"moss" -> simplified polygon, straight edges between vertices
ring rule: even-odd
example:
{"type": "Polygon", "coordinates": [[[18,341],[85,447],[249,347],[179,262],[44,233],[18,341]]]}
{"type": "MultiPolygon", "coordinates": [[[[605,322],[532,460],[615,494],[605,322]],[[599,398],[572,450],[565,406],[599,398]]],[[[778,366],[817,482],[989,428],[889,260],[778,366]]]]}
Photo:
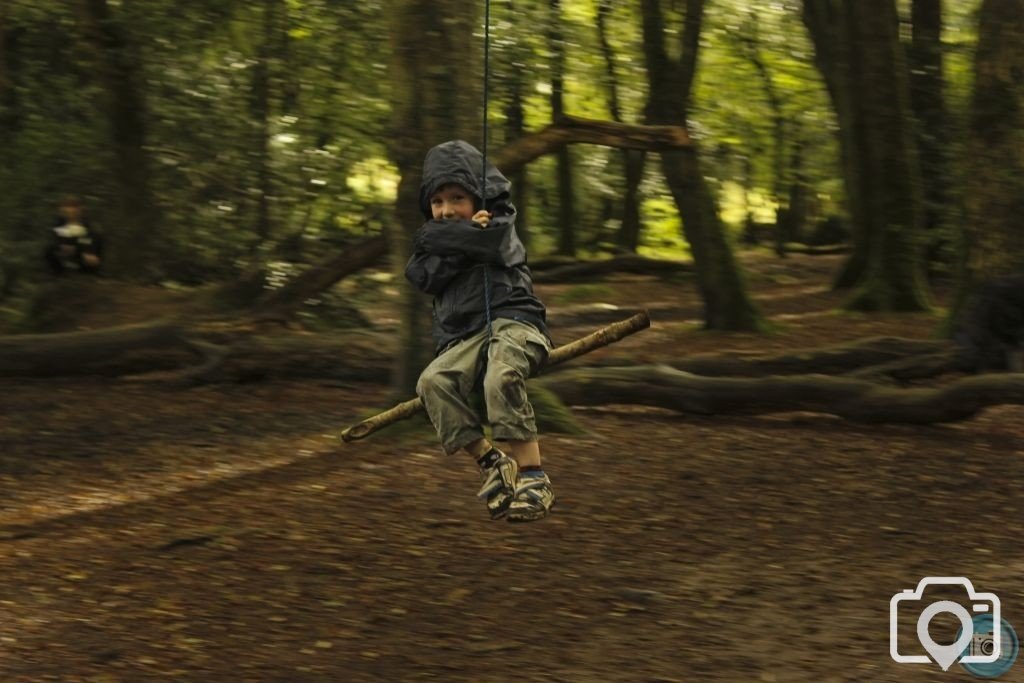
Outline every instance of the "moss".
{"type": "Polygon", "coordinates": [[[535,412],[538,429],[541,433],[556,433],[581,436],[588,433],[575,418],[567,406],[551,391],[535,385],[529,387],[528,393],[535,412]]]}
{"type": "MultiPolygon", "coordinates": [[[[531,404],[534,410],[537,427],[540,433],[557,433],[573,435],[582,435],[587,433],[574,417],[569,409],[554,393],[535,384],[529,384],[526,389],[531,404]]],[[[477,393],[471,397],[471,404],[478,414],[484,414],[484,406],[481,394],[477,393]]]]}

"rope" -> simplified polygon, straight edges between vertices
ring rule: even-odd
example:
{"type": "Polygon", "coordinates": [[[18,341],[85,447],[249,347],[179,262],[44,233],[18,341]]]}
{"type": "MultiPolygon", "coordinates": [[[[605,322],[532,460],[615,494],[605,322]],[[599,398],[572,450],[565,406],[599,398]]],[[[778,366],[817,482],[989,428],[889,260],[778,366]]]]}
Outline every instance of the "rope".
{"type": "MultiPolygon", "coordinates": [[[[485,0],[485,12],[483,94],[483,118],[482,135],[483,139],[482,152],[483,159],[481,173],[482,202],[484,211],[488,209],[487,202],[487,162],[488,138],[489,52],[490,0],[485,0]]],[[[487,339],[482,347],[482,351],[485,355],[492,336],[492,327],[489,274],[489,266],[484,263],[484,292],[487,329],[487,339]]]]}
{"type": "Polygon", "coordinates": [[[488,111],[489,77],[489,46],[490,40],[489,36],[490,18],[490,0],[485,0],[484,66],[483,81],[483,119],[482,133],[483,137],[482,152],[483,160],[481,172],[481,184],[483,191],[484,208],[486,209],[486,185],[488,140],[488,111]]]}

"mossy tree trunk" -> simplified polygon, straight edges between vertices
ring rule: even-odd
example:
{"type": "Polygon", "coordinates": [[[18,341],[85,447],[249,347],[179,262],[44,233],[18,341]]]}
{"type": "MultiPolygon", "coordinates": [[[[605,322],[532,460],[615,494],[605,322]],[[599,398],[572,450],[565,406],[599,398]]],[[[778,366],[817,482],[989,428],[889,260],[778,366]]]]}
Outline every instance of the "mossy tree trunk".
{"type": "Polygon", "coordinates": [[[975,66],[975,87],[971,104],[964,194],[967,248],[959,295],[951,313],[957,315],[962,301],[987,283],[1004,277],[1024,275],[1024,242],[1021,229],[1024,212],[1024,0],[984,0],[979,13],[979,37],[975,66]]]}
{"type": "MultiPolygon", "coordinates": [[[[696,144],[687,149],[661,152],[662,170],[682,219],[684,234],[692,250],[699,290],[705,305],[704,318],[706,328],[728,330],[752,330],[760,328],[760,317],[747,292],[717,212],[716,202],[704,178],[696,144]]],[[[658,0],[642,0],[645,64],[648,76],[649,96],[646,111],[647,123],[685,125],[697,60],[704,5],[704,0],[686,0],[677,58],[671,58],[666,47],[666,17],[658,0]]]]}
{"type": "Polygon", "coordinates": [[[906,63],[898,33],[898,18],[893,0],[862,2],[851,0],[805,0],[804,19],[816,48],[816,60],[825,80],[838,117],[845,184],[853,228],[854,251],[836,281],[836,287],[857,287],[846,306],[855,310],[926,310],[930,302],[923,274],[923,251],[921,247],[922,198],[917,160],[912,147],[912,124],[906,63]]]}
{"type": "Polygon", "coordinates": [[[409,286],[404,277],[404,267],[411,253],[411,237],[423,222],[418,199],[423,160],[430,147],[452,138],[461,138],[479,145],[481,128],[480,73],[473,66],[481,64],[481,45],[475,34],[479,26],[480,13],[476,3],[464,3],[453,0],[390,0],[388,8],[391,49],[390,77],[392,86],[393,124],[389,153],[400,173],[395,221],[389,223],[388,238],[396,282],[402,293],[402,327],[400,348],[392,384],[396,392],[403,395],[413,392],[419,373],[433,355],[428,299],[409,286]]]}

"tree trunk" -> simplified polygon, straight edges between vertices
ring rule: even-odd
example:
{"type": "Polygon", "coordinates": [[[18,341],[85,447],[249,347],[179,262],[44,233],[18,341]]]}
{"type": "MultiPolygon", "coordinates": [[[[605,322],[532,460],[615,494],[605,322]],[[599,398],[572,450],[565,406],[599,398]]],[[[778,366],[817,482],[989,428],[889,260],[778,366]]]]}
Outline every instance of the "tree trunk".
{"type": "Polygon", "coordinates": [[[8,9],[6,1],[0,3],[0,107],[7,106],[12,93],[13,85],[13,81],[10,75],[10,69],[8,61],[8,9]]]}
{"type": "MultiPolygon", "coordinates": [[[[522,74],[519,69],[512,69],[513,73],[509,77],[510,100],[506,108],[506,139],[513,142],[523,137],[525,133],[525,111],[523,101],[523,89],[522,74]]],[[[513,190],[513,200],[517,209],[516,224],[517,233],[529,252],[531,245],[531,238],[529,222],[529,205],[527,199],[529,189],[527,168],[523,167],[508,174],[513,190]]]]}
{"type": "Polygon", "coordinates": [[[568,256],[575,256],[577,252],[576,243],[576,228],[579,221],[575,211],[573,172],[570,149],[566,146],[559,149],[556,155],[556,168],[558,195],[558,241],[556,250],[558,254],[568,256]]]}
{"type": "Polygon", "coordinates": [[[772,131],[772,168],[773,174],[771,199],[776,205],[776,214],[774,237],[774,247],[776,255],[784,258],[787,239],[786,226],[789,215],[788,207],[783,198],[787,178],[785,152],[786,120],[781,99],[765,61],[760,53],[758,42],[760,38],[756,12],[748,11],[746,34],[737,37],[744,55],[755,69],[762,84],[771,113],[772,131]]]}
{"type": "Polygon", "coordinates": [[[969,254],[967,264],[967,283],[971,283],[1024,272],[1024,242],[1021,238],[1021,221],[1024,214],[1024,0],[984,0],[979,17],[979,37],[975,66],[975,87],[971,104],[967,159],[968,169],[965,191],[965,205],[969,235],[969,254]]]}
{"type": "Polygon", "coordinates": [[[948,186],[946,157],[948,145],[944,96],[943,49],[941,38],[942,22],[942,0],[912,0],[912,39],[908,55],[912,107],[916,122],[916,142],[921,171],[924,200],[924,218],[923,223],[929,246],[929,261],[938,255],[943,237],[941,231],[946,219],[948,186]]]}
{"type": "MultiPolygon", "coordinates": [[[[576,256],[576,245],[575,234],[577,219],[575,208],[572,160],[569,147],[561,147],[557,153],[556,173],[558,196],[558,237],[557,253],[568,256],[576,256]]],[[[549,48],[552,54],[551,69],[551,108],[553,121],[557,122],[565,115],[564,102],[564,80],[566,44],[561,29],[562,20],[560,0],[550,0],[549,48]]]]}
{"type": "Polygon", "coordinates": [[[834,289],[848,289],[854,287],[866,271],[869,235],[866,230],[867,220],[864,211],[861,170],[857,155],[859,147],[857,136],[858,129],[852,125],[852,110],[846,106],[849,88],[845,86],[850,61],[848,41],[841,40],[843,28],[840,7],[835,0],[806,0],[803,4],[803,19],[813,43],[815,64],[822,75],[839,123],[838,136],[847,207],[850,217],[853,252],[843,265],[834,282],[834,289]]]}
{"type": "Polygon", "coordinates": [[[272,48],[275,42],[275,9],[281,0],[264,0],[262,10],[262,25],[255,65],[252,71],[252,87],[250,95],[250,113],[253,130],[253,159],[257,177],[256,218],[255,232],[258,238],[257,245],[264,243],[269,239],[272,233],[269,199],[272,193],[270,163],[271,73],[270,61],[272,48]]]}
{"type": "Polygon", "coordinates": [[[108,261],[116,271],[130,275],[151,275],[156,268],[151,251],[154,237],[160,234],[161,214],[151,187],[150,161],[145,148],[147,111],[143,88],[144,80],[138,51],[127,32],[112,12],[106,0],[79,0],[80,15],[94,53],[99,80],[105,90],[105,99],[115,164],[112,173],[118,185],[118,227],[110,232],[108,261]]]}
{"type": "Polygon", "coordinates": [[[785,242],[799,242],[803,240],[805,226],[807,222],[807,206],[808,184],[803,165],[803,142],[797,138],[793,146],[787,177],[789,184],[785,219],[781,227],[782,237],[785,242]]]}
{"type": "Polygon", "coordinates": [[[479,143],[482,119],[479,85],[482,75],[469,65],[479,65],[479,41],[472,39],[479,27],[479,6],[450,0],[390,0],[388,8],[391,45],[392,132],[389,153],[400,174],[395,221],[388,223],[388,239],[394,271],[402,291],[401,314],[403,323],[393,385],[396,392],[405,395],[413,391],[420,372],[431,357],[429,300],[409,286],[404,277],[404,267],[411,253],[411,237],[423,222],[418,195],[422,172],[422,162],[429,148],[446,140],[460,138],[479,143]]]}
{"type": "Polygon", "coordinates": [[[761,325],[759,313],[748,296],[731,248],[727,241],[717,213],[717,207],[705,180],[696,152],[662,152],[662,170],[682,218],[684,234],[691,247],[698,286],[704,305],[705,328],[721,330],[759,330],[761,325]]]}
{"type": "MultiPolygon", "coordinates": [[[[633,253],[637,251],[641,229],[639,188],[647,155],[643,151],[622,150],[622,159],[625,187],[621,210],[621,222],[616,238],[616,246],[622,251],[633,253]]],[[[609,110],[614,121],[622,124],[623,118],[618,93],[618,79],[616,74],[614,54],[608,36],[607,22],[613,9],[613,0],[601,0],[598,7],[597,20],[598,35],[605,66],[605,78],[608,95],[609,110]]]]}
{"type": "Polygon", "coordinates": [[[1024,214],[1024,0],[985,0],[980,8],[974,91],[970,107],[970,120],[967,144],[964,197],[966,250],[957,295],[950,313],[951,328],[958,333],[959,341],[976,345],[981,352],[999,351],[999,347],[1016,346],[1018,354],[1024,346],[1024,304],[1020,295],[1024,270],[1024,242],[1021,238],[1021,218],[1024,214]]]}
{"type": "Polygon", "coordinates": [[[852,221],[855,251],[837,280],[837,287],[858,284],[846,307],[857,310],[926,310],[930,303],[923,275],[923,254],[917,242],[923,213],[917,162],[911,148],[909,92],[905,63],[899,40],[897,14],[893,0],[870,3],[851,0],[805,0],[804,18],[816,48],[816,58],[835,106],[839,123],[845,183],[852,221]]]}
{"type": "Polygon", "coordinates": [[[7,135],[16,134],[20,125],[20,121],[16,82],[19,45],[18,37],[23,33],[23,29],[12,29],[9,17],[9,3],[0,1],[0,135],[5,136],[0,139],[0,145],[7,149],[7,135]]]}
{"type": "Polygon", "coordinates": [[[642,227],[640,212],[641,198],[639,189],[643,178],[647,154],[642,150],[624,150],[625,192],[623,199],[621,224],[617,240],[617,246],[622,250],[635,254],[639,246],[642,227]]]}
{"type": "MultiPolygon", "coordinates": [[[[760,316],[748,296],[737,265],[718,216],[716,204],[702,173],[696,147],[685,150],[661,152],[662,169],[682,219],[684,234],[692,249],[699,290],[705,305],[705,326],[712,329],[753,330],[760,328],[760,316]]],[[[680,34],[681,46],[679,59],[670,58],[665,45],[665,24],[659,0],[642,0],[645,61],[649,84],[647,112],[648,123],[669,124],[685,124],[696,65],[704,0],[687,0],[685,22],[680,34]]]]}

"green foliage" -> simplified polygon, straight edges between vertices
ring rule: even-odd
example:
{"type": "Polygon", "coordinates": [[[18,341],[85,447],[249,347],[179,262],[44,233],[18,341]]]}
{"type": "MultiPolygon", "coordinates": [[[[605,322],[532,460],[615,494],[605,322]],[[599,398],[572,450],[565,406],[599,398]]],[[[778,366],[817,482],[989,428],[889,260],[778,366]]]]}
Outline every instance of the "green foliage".
{"type": "Polygon", "coordinates": [[[646,198],[642,207],[642,213],[645,229],[638,252],[643,255],[658,258],[685,258],[689,256],[689,246],[682,235],[681,220],[671,198],[666,196],[646,198]]]}
{"type": "MultiPolygon", "coordinates": [[[[299,268],[383,227],[392,219],[397,177],[386,150],[392,136],[387,17],[394,7],[379,0],[355,3],[320,0],[200,0],[184,3],[161,0],[107,1],[111,23],[122,29],[138,62],[153,190],[164,216],[158,243],[160,266],[167,278],[186,284],[234,278],[256,263],[289,262],[299,268]],[[269,234],[261,234],[258,218],[263,198],[269,214],[269,234]]],[[[765,3],[718,0],[707,4],[698,71],[688,125],[702,149],[702,168],[718,196],[720,216],[735,232],[749,215],[764,223],[773,220],[781,188],[792,179],[788,161],[797,142],[804,151],[803,169],[819,216],[840,212],[843,202],[835,119],[795,0],[765,3]]],[[[8,0],[3,12],[4,50],[0,57],[0,138],[5,161],[0,170],[0,266],[3,276],[6,306],[45,276],[38,259],[58,197],[66,193],[83,194],[95,221],[115,247],[126,226],[118,225],[110,125],[103,104],[108,93],[98,74],[97,40],[83,28],[76,4],[50,0],[8,0]]],[[[565,104],[570,115],[610,119],[610,80],[596,29],[599,0],[563,0],[560,19],[540,0],[493,2],[489,122],[492,149],[506,143],[512,89],[522,87],[526,129],[537,130],[550,123],[551,55],[544,26],[560,21],[566,49],[565,104]]],[[[595,146],[574,147],[577,240],[584,256],[612,249],[624,187],[621,152],[595,146]]],[[[647,92],[639,3],[615,3],[608,17],[608,37],[621,116],[626,123],[643,123],[647,92]]],[[[945,2],[948,98],[956,140],[970,89],[977,0],[945,2]]],[[[650,157],[641,187],[644,254],[680,258],[690,255],[678,216],[654,156],[650,157]]],[[[532,257],[553,248],[558,228],[554,159],[542,158],[528,168],[529,190],[515,200],[528,209],[532,257]]],[[[467,82],[481,77],[478,64],[451,64],[467,82]]],[[[663,3],[676,32],[682,3],[663,3]]],[[[450,39],[481,41],[480,32],[450,39]]],[[[677,33],[667,42],[677,50],[677,33]]]]}
{"type": "MultiPolygon", "coordinates": [[[[169,3],[164,0],[142,0],[134,4],[109,2],[111,17],[130,35],[145,79],[147,149],[152,160],[154,189],[165,215],[159,250],[166,275],[184,283],[229,277],[279,249],[280,242],[296,245],[303,261],[315,258],[361,223],[353,218],[380,200],[351,190],[348,180],[351,167],[371,157],[382,157],[388,113],[384,62],[366,58],[384,53],[383,8],[377,3],[350,4],[313,0],[294,1],[169,3]],[[272,235],[258,236],[255,223],[263,176],[269,178],[272,235]],[[254,109],[253,91],[256,71],[263,64],[268,72],[269,94],[267,110],[254,109]],[[261,156],[259,138],[265,137],[269,155],[261,156]]],[[[60,3],[13,2],[3,29],[14,36],[14,96],[0,102],[0,140],[13,163],[0,167],[0,235],[33,242],[32,260],[37,259],[59,196],[69,192],[85,196],[93,217],[115,246],[122,227],[113,222],[116,193],[112,183],[109,131],[102,112],[103,88],[95,76],[93,38],[83,31],[71,6],[60,3]]]]}

